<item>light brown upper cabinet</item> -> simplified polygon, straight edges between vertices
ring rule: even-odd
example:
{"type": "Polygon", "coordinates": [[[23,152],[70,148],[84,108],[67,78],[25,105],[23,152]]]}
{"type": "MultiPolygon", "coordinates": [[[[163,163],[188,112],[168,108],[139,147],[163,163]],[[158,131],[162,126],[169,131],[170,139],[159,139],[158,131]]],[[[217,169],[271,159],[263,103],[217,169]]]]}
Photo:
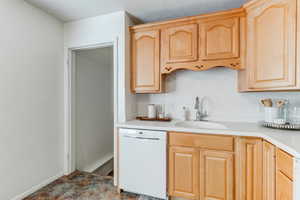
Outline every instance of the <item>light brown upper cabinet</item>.
{"type": "Polygon", "coordinates": [[[166,63],[175,63],[195,61],[198,59],[198,24],[186,24],[188,25],[184,25],[172,27],[167,28],[162,31],[162,54],[163,62],[166,63]]]}
{"type": "Polygon", "coordinates": [[[225,11],[147,24],[134,26],[130,28],[132,36],[132,91],[136,93],[159,93],[163,91],[162,86],[163,86],[162,75],[172,73],[173,71],[186,69],[195,71],[204,70],[220,66],[228,67],[233,69],[240,70],[238,83],[240,92],[262,91],[285,91],[300,90],[300,39],[300,7],[296,2],[300,0],[253,0],[245,4],[242,8],[225,11]]]}
{"type": "Polygon", "coordinates": [[[247,16],[247,48],[246,69],[240,72],[239,83],[240,91],[263,91],[286,90],[299,90],[300,72],[299,64],[297,62],[297,40],[297,13],[297,0],[256,0],[245,5],[247,16]]]}
{"type": "Polygon", "coordinates": [[[231,18],[223,20],[224,19],[208,22],[203,24],[200,29],[201,33],[201,38],[200,42],[201,48],[200,53],[201,51],[201,58],[204,60],[215,60],[235,58],[239,57],[240,44],[239,37],[240,39],[239,18],[231,18]]]}
{"type": "Polygon", "coordinates": [[[226,11],[189,17],[166,21],[140,25],[130,27],[132,52],[131,58],[132,62],[131,66],[132,70],[131,76],[132,82],[132,91],[135,93],[159,93],[163,91],[162,87],[163,85],[162,79],[164,74],[168,74],[180,69],[182,70],[186,69],[198,71],[199,70],[206,70],[214,67],[223,66],[234,69],[238,69],[242,68],[243,54],[242,48],[244,47],[245,40],[244,33],[245,27],[243,23],[245,18],[245,13],[243,8],[239,8],[226,11]]]}
{"type": "Polygon", "coordinates": [[[245,39],[243,35],[245,26],[243,26],[244,18],[244,9],[235,9],[233,10],[187,18],[186,21],[179,20],[169,24],[166,27],[162,26],[162,39],[161,70],[162,74],[168,74],[179,69],[185,69],[197,71],[210,69],[211,67],[223,66],[235,69],[239,69],[242,68],[242,59],[241,48],[244,47],[245,39]]]}
{"type": "Polygon", "coordinates": [[[160,30],[152,30],[150,31],[136,32],[131,35],[132,47],[131,55],[132,59],[131,61],[132,69],[131,77],[132,91],[136,93],[157,93],[161,92],[161,85],[160,62],[160,30]]]}

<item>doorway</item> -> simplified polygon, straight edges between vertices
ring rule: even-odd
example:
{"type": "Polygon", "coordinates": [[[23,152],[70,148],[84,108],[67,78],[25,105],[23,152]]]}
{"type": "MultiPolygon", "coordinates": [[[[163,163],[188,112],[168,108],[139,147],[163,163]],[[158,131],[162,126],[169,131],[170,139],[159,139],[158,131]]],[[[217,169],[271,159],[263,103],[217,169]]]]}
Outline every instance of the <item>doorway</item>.
{"type": "Polygon", "coordinates": [[[69,90],[70,103],[69,112],[70,117],[69,132],[69,138],[68,171],[72,172],[76,170],[92,173],[97,173],[100,175],[112,175],[113,167],[114,143],[114,128],[115,114],[116,110],[114,104],[116,96],[115,93],[115,70],[116,66],[114,60],[115,47],[111,44],[97,46],[99,47],[75,49],[71,50],[71,62],[69,72],[71,90],[69,90]]]}

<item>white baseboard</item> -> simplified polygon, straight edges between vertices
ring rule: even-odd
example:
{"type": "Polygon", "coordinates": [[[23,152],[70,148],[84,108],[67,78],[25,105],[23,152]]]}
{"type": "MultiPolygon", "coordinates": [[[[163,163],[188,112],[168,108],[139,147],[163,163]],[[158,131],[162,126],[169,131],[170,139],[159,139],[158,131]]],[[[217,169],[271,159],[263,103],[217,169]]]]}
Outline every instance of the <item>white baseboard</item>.
{"type": "MultiPolygon", "coordinates": [[[[45,180],[39,184],[34,186],[28,190],[24,192],[23,193],[18,195],[11,199],[12,200],[21,200],[33,193],[40,189],[49,184],[55,180],[63,176],[64,174],[65,173],[61,172],[56,175],[45,180]]],[[[113,158],[113,153],[111,153],[104,157],[105,158],[100,159],[93,164],[85,168],[84,171],[91,172],[92,172],[107,162],[111,159],[113,158]]]]}
{"type": "Polygon", "coordinates": [[[101,166],[113,158],[113,153],[109,153],[111,154],[108,154],[102,158],[98,160],[92,164],[83,168],[82,170],[90,173],[94,171],[101,166]]]}
{"type": "Polygon", "coordinates": [[[39,184],[35,186],[34,186],[28,190],[21,194],[16,196],[10,200],[21,200],[33,193],[40,189],[49,184],[55,180],[63,176],[64,174],[65,173],[61,172],[56,175],[47,179],[39,184]]]}

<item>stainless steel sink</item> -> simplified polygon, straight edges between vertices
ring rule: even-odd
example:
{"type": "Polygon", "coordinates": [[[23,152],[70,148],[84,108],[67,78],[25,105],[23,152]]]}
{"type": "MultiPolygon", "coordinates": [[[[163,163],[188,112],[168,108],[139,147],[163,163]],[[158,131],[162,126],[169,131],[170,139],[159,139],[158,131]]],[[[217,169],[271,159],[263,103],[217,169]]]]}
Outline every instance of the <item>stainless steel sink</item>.
{"type": "Polygon", "coordinates": [[[175,126],[179,127],[188,128],[211,129],[228,129],[225,125],[218,123],[213,122],[199,121],[183,121],[175,123],[175,126]]]}

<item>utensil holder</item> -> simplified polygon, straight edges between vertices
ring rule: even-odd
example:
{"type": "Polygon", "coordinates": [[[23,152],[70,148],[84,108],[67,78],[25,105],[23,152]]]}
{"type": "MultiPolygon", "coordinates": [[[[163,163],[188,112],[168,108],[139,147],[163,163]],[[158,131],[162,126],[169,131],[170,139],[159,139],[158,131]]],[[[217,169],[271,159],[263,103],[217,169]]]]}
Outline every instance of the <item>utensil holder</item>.
{"type": "Polygon", "coordinates": [[[275,120],[273,119],[277,119],[279,115],[279,109],[275,107],[265,107],[265,117],[264,121],[267,122],[273,123],[272,122],[275,120]]]}

